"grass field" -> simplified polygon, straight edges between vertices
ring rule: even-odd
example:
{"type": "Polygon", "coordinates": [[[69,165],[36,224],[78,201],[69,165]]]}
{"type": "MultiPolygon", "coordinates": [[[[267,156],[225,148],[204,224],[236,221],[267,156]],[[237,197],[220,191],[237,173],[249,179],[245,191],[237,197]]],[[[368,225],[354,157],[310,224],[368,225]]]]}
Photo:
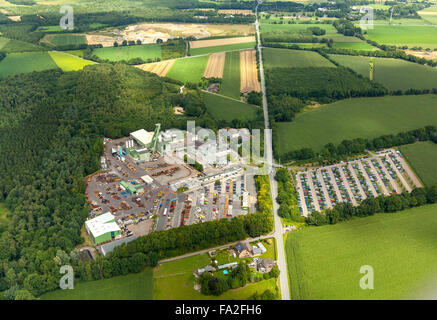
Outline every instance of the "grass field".
{"type": "Polygon", "coordinates": [[[289,32],[305,30],[311,27],[318,27],[327,31],[325,36],[335,34],[337,33],[337,30],[330,24],[287,24],[289,23],[278,24],[268,23],[275,21],[268,19],[261,19],[261,32],[265,33],[270,32],[278,32],[289,31],[289,32]]]}
{"type": "Polygon", "coordinates": [[[56,64],[47,52],[36,52],[34,53],[18,53],[8,54],[0,63],[0,77],[4,77],[4,76],[23,73],[27,73],[35,71],[40,71],[58,68],[56,64]]]}
{"type": "Polygon", "coordinates": [[[365,38],[375,41],[380,44],[386,44],[399,46],[406,45],[409,47],[419,46],[425,48],[437,48],[437,28],[431,26],[411,25],[407,26],[403,25],[374,25],[374,29],[368,29],[365,38]]]}
{"type": "Polygon", "coordinates": [[[41,51],[45,51],[43,50],[45,49],[40,46],[22,41],[13,39],[3,38],[5,37],[0,37],[0,50],[5,52],[7,53],[28,52],[41,51]]]}
{"type": "Polygon", "coordinates": [[[200,55],[211,53],[221,52],[225,51],[229,51],[245,49],[250,49],[255,47],[255,42],[248,42],[246,43],[234,44],[219,46],[215,46],[199,48],[190,48],[190,54],[191,56],[200,55]]]}
{"type": "Polygon", "coordinates": [[[56,34],[58,35],[54,35],[50,42],[56,46],[60,46],[73,45],[86,44],[87,42],[85,35],[62,34],[61,34],[56,34]]]}
{"type": "Polygon", "coordinates": [[[195,278],[192,272],[197,269],[205,266],[211,262],[207,254],[202,254],[162,264],[154,271],[154,299],[159,300],[244,300],[248,298],[256,292],[261,293],[268,289],[275,293],[276,287],[275,279],[266,280],[256,283],[250,284],[245,287],[233,290],[229,290],[220,296],[205,296],[194,289],[195,278]]]}
{"type": "Polygon", "coordinates": [[[234,119],[248,120],[252,120],[256,118],[257,111],[262,109],[255,106],[234,100],[230,98],[225,97],[215,94],[207,93],[205,92],[204,94],[206,106],[208,112],[214,119],[218,120],[222,120],[231,121],[234,119]]]}
{"type": "Polygon", "coordinates": [[[66,72],[69,71],[75,71],[83,69],[86,65],[96,64],[95,62],[89,61],[70,54],[68,54],[61,52],[56,52],[52,51],[54,52],[49,52],[49,53],[51,57],[59,68],[66,72]]]}
{"type": "Polygon", "coordinates": [[[280,154],[293,150],[309,147],[319,152],[326,143],[340,144],[344,139],[363,138],[374,138],[386,134],[393,134],[423,127],[427,125],[437,125],[437,95],[420,95],[418,96],[390,96],[370,98],[358,98],[342,100],[299,115],[293,122],[282,122],[276,123],[279,138],[277,147],[280,154]]]}
{"type": "MultiPolygon", "coordinates": [[[[437,69],[432,67],[406,61],[400,59],[382,58],[373,58],[374,64],[374,80],[382,84],[392,90],[403,90],[411,88],[420,89],[431,89],[437,87],[437,69]]],[[[359,56],[337,55],[334,54],[329,56],[334,60],[343,65],[352,69],[356,72],[364,76],[369,77],[369,66],[370,58],[368,57],[359,56]]]]}
{"type": "Polygon", "coordinates": [[[437,183],[437,146],[435,143],[427,141],[428,142],[415,142],[417,143],[402,146],[399,148],[400,150],[416,173],[421,179],[426,186],[430,186],[437,183]]]}
{"type": "Polygon", "coordinates": [[[152,59],[161,58],[161,46],[158,44],[147,44],[145,45],[123,46],[114,47],[98,48],[93,51],[95,55],[102,59],[106,59],[112,61],[129,60],[135,58],[140,58],[145,61],[152,59]]]}
{"type": "Polygon", "coordinates": [[[74,289],[70,290],[58,290],[41,295],[41,300],[149,300],[153,299],[153,270],[149,268],[139,273],[122,276],[118,276],[113,278],[94,281],[89,282],[75,283],[74,289]]]}
{"type": "Polygon", "coordinates": [[[361,51],[373,51],[378,50],[377,48],[372,46],[366,42],[337,42],[333,44],[333,47],[337,49],[347,49],[361,51]]]}
{"type": "Polygon", "coordinates": [[[180,81],[187,82],[197,83],[201,80],[209,58],[209,55],[195,57],[189,58],[185,58],[176,60],[172,67],[169,71],[166,76],[180,81]]]}
{"type": "Polygon", "coordinates": [[[424,9],[425,10],[418,11],[418,13],[422,19],[428,22],[433,24],[437,24],[437,5],[433,5],[429,7],[424,9]]]}
{"type": "Polygon", "coordinates": [[[428,279],[437,275],[437,257],[435,253],[437,249],[437,204],[416,208],[396,213],[386,213],[370,217],[360,218],[330,226],[316,227],[290,233],[286,241],[286,252],[290,277],[291,295],[293,299],[396,299],[415,298],[428,279]],[[364,265],[370,265],[374,271],[374,290],[362,290],[358,284],[362,276],[359,269],[364,265]]]}
{"type": "Polygon", "coordinates": [[[293,50],[288,49],[268,48],[263,48],[263,57],[265,68],[288,67],[335,67],[335,65],[325,58],[316,52],[311,51],[293,50]]]}
{"type": "Polygon", "coordinates": [[[9,220],[8,216],[7,216],[9,212],[4,203],[2,202],[0,202],[0,234],[4,231],[6,230],[9,220]]]}
{"type": "Polygon", "coordinates": [[[226,53],[226,56],[224,69],[222,83],[220,87],[220,94],[239,99],[240,95],[240,54],[239,50],[234,52],[230,52],[226,53]]]}

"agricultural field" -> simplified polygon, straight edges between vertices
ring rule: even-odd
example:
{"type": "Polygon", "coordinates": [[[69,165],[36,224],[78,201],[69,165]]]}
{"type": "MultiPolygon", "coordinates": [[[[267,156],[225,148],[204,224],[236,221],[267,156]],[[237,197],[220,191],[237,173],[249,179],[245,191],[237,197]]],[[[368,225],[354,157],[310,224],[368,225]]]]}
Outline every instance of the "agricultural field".
{"type": "Polygon", "coordinates": [[[174,261],[161,264],[154,270],[154,299],[157,300],[245,300],[257,292],[261,293],[268,289],[275,293],[277,287],[275,279],[264,280],[256,283],[250,284],[242,288],[230,290],[219,296],[206,296],[195,290],[194,289],[195,279],[192,272],[197,269],[205,266],[209,264],[210,260],[207,254],[203,254],[174,261]]]}
{"type": "Polygon", "coordinates": [[[338,34],[336,29],[330,24],[310,24],[306,23],[302,24],[297,23],[291,24],[286,23],[282,24],[278,24],[268,23],[270,21],[267,19],[263,19],[261,22],[261,33],[276,32],[293,32],[306,30],[307,28],[314,27],[318,27],[322,29],[326,30],[326,34],[321,37],[325,37],[329,35],[333,35],[338,34]]]}
{"type": "Polygon", "coordinates": [[[96,64],[95,62],[86,60],[70,54],[62,52],[58,52],[52,51],[53,52],[49,52],[49,53],[51,57],[59,68],[66,72],[71,71],[75,71],[83,69],[86,65],[96,64]]]}
{"type": "MultiPolygon", "coordinates": [[[[374,80],[382,84],[392,90],[404,90],[412,88],[417,89],[431,89],[437,87],[437,69],[427,66],[399,59],[383,58],[373,58],[374,64],[374,80]]],[[[346,67],[350,68],[356,72],[366,77],[369,77],[369,64],[371,57],[340,55],[333,54],[329,56],[337,62],[346,67]]]]}
{"type": "Polygon", "coordinates": [[[235,100],[231,98],[226,97],[215,94],[204,92],[204,95],[207,112],[216,120],[222,120],[231,121],[235,119],[248,120],[254,120],[257,116],[257,112],[263,111],[259,107],[235,100]]]}
{"type": "Polygon", "coordinates": [[[239,100],[240,94],[240,52],[236,51],[234,52],[227,52],[226,55],[225,64],[223,74],[222,85],[221,83],[219,93],[223,95],[231,97],[239,100]]]}
{"type": "Polygon", "coordinates": [[[255,38],[254,36],[251,36],[247,37],[240,37],[224,38],[205,40],[190,41],[190,48],[194,49],[199,48],[209,47],[220,46],[232,45],[234,44],[251,43],[255,42],[255,38]]]}
{"type": "Polygon", "coordinates": [[[48,34],[40,41],[56,47],[60,47],[78,45],[83,45],[87,44],[87,41],[85,35],[75,34],[48,34]]]}
{"type": "Polygon", "coordinates": [[[169,71],[166,76],[183,82],[187,82],[198,83],[203,76],[209,58],[208,54],[204,56],[192,57],[189,58],[177,59],[169,71]]]}
{"type": "Polygon", "coordinates": [[[401,46],[416,47],[430,48],[432,49],[437,48],[437,30],[434,26],[418,25],[378,25],[376,22],[373,29],[368,29],[365,38],[376,42],[382,44],[401,46]]]}
{"type": "Polygon", "coordinates": [[[325,58],[316,52],[311,51],[295,50],[285,49],[271,48],[263,48],[263,54],[264,66],[266,69],[273,68],[279,68],[283,67],[285,68],[298,67],[296,68],[305,67],[336,67],[335,65],[325,58]]]}
{"type": "Polygon", "coordinates": [[[171,69],[176,60],[172,59],[174,60],[169,60],[153,63],[139,65],[135,66],[141,69],[145,71],[154,73],[161,77],[165,77],[170,69],[171,69]]]}
{"type": "Polygon", "coordinates": [[[428,141],[424,142],[417,142],[413,144],[406,145],[399,147],[399,149],[415,172],[421,179],[426,186],[430,186],[437,183],[437,146],[435,143],[428,141]]]}
{"type": "Polygon", "coordinates": [[[23,73],[27,73],[35,71],[40,71],[59,68],[47,52],[36,52],[34,53],[12,53],[7,55],[0,63],[0,77],[4,77],[4,76],[23,73]]]}
{"type": "Polygon", "coordinates": [[[361,51],[371,51],[380,50],[377,48],[372,46],[366,42],[362,41],[364,42],[337,42],[333,43],[333,48],[338,49],[347,49],[361,51]]]}
{"type": "Polygon", "coordinates": [[[207,65],[205,69],[203,77],[206,78],[221,78],[223,77],[223,73],[226,55],[225,51],[219,53],[215,53],[210,55],[207,65]]]}
{"type": "Polygon", "coordinates": [[[102,59],[113,61],[119,61],[123,60],[127,61],[131,59],[137,58],[141,58],[145,62],[149,59],[153,59],[162,58],[161,53],[161,45],[157,44],[148,44],[146,45],[122,46],[114,47],[98,48],[93,50],[93,54],[102,59]]]}
{"type": "Polygon", "coordinates": [[[295,281],[290,281],[291,299],[345,299],[413,299],[418,297],[418,292],[426,286],[430,279],[435,278],[437,270],[437,257],[434,253],[437,249],[437,235],[434,231],[437,227],[437,204],[415,208],[395,213],[386,213],[364,218],[359,218],[333,225],[310,228],[293,232],[288,235],[286,242],[286,252],[290,277],[295,281]],[[358,284],[362,275],[359,268],[364,265],[369,265],[374,269],[375,275],[374,290],[362,290],[358,284]]]}
{"type": "Polygon", "coordinates": [[[437,5],[431,5],[433,6],[423,9],[425,10],[418,11],[418,13],[422,19],[428,22],[433,24],[437,24],[437,5]]]}
{"type": "Polygon", "coordinates": [[[355,98],[338,101],[298,115],[293,122],[276,122],[278,140],[276,146],[280,154],[293,150],[309,147],[316,151],[320,151],[327,143],[340,144],[344,139],[365,138],[374,138],[386,134],[394,134],[423,127],[427,125],[437,125],[437,95],[420,95],[416,96],[393,96],[362,98],[355,98]]]}
{"type": "Polygon", "coordinates": [[[105,279],[95,281],[75,283],[73,290],[58,290],[44,294],[39,298],[42,300],[153,300],[153,270],[149,268],[141,272],[105,279]]]}
{"type": "Polygon", "coordinates": [[[253,48],[252,50],[244,50],[240,51],[240,90],[242,93],[255,91],[256,92],[261,92],[261,85],[258,79],[258,73],[256,57],[256,52],[253,48]]]}
{"type": "Polygon", "coordinates": [[[189,50],[191,56],[208,54],[211,53],[221,52],[228,51],[236,51],[246,49],[251,49],[255,47],[255,42],[245,42],[247,43],[232,44],[219,46],[215,46],[198,48],[190,48],[190,52],[189,50]]]}
{"type": "Polygon", "coordinates": [[[5,52],[8,53],[29,52],[42,51],[46,50],[40,46],[26,42],[18,40],[5,38],[4,37],[0,37],[0,50],[5,52]]]}

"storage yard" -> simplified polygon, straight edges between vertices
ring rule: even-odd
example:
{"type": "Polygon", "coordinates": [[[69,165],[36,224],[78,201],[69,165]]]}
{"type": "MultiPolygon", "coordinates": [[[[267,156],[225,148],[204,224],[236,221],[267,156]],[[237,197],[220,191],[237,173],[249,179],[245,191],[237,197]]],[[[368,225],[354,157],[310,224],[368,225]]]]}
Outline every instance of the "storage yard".
{"type": "MultiPolygon", "coordinates": [[[[92,239],[104,239],[95,243],[103,254],[110,251],[101,248],[106,244],[146,235],[154,231],[165,230],[176,227],[238,216],[255,210],[256,190],[254,178],[246,176],[243,166],[234,163],[215,166],[203,163],[203,172],[198,171],[180,159],[164,154],[163,150],[171,144],[181,146],[188,140],[187,136],[175,142],[174,136],[166,132],[161,133],[159,124],[154,133],[141,130],[131,133],[130,137],[113,140],[104,138],[105,151],[101,159],[102,170],[86,179],[87,188],[85,194],[92,209],[89,215],[88,223],[97,217],[110,214],[120,229],[120,233],[114,228],[110,230],[102,224],[102,227],[95,227],[99,235],[93,234],[87,229],[92,239]],[[106,235],[100,230],[108,229],[106,235]]],[[[202,144],[199,138],[195,145],[201,148],[202,144]]]]}
{"type": "Polygon", "coordinates": [[[347,202],[356,207],[363,200],[369,197],[375,197],[383,195],[399,194],[406,191],[411,192],[415,187],[423,187],[404,159],[401,153],[397,150],[389,149],[380,152],[374,156],[304,171],[297,172],[296,177],[296,181],[298,196],[298,203],[301,215],[305,216],[314,211],[322,211],[333,207],[340,202],[347,202]]]}

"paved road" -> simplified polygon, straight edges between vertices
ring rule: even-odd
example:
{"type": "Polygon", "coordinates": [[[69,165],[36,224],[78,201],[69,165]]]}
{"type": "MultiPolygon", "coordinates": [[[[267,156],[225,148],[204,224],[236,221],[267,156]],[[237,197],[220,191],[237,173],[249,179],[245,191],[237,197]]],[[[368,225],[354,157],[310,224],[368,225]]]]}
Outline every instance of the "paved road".
{"type": "Polygon", "coordinates": [[[255,22],[258,45],[257,49],[259,54],[260,64],[260,76],[263,99],[263,106],[265,125],[266,132],[265,139],[265,149],[267,162],[270,167],[269,174],[273,200],[274,220],[275,229],[274,234],[277,245],[277,252],[278,256],[277,260],[277,264],[280,271],[280,281],[281,295],[283,300],[289,300],[290,296],[287,268],[286,264],[282,225],[278,212],[279,205],[276,201],[277,195],[277,186],[275,178],[274,180],[275,171],[273,168],[273,161],[272,140],[271,131],[266,129],[270,129],[268,113],[268,109],[266,96],[265,81],[263,67],[260,32],[259,31],[259,27],[258,6],[263,1],[259,0],[256,9],[256,22],[255,22]]]}

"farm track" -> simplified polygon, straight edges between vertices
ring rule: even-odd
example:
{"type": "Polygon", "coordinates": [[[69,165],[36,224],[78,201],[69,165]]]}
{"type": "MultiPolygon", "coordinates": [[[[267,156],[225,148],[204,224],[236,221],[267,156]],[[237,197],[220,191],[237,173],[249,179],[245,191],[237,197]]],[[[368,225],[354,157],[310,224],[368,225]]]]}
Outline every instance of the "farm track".
{"type": "Polygon", "coordinates": [[[258,79],[258,75],[256,59],[256,51],[253,49],[249,50],[244,50],[240,51],[240,81],[240,91],[243,93],[247,93],[253,91],[257,92],[261,92],[261,87],[260,83],[258,79]]]}
{"type": "Polygon", "coordinates": [[[225,61],[226,53],[224,52],[218,52],[220,53],[215,53],[211,54],[204,72],[204,77],[207,78],[223,78],[223,73],[225,61]]]}

